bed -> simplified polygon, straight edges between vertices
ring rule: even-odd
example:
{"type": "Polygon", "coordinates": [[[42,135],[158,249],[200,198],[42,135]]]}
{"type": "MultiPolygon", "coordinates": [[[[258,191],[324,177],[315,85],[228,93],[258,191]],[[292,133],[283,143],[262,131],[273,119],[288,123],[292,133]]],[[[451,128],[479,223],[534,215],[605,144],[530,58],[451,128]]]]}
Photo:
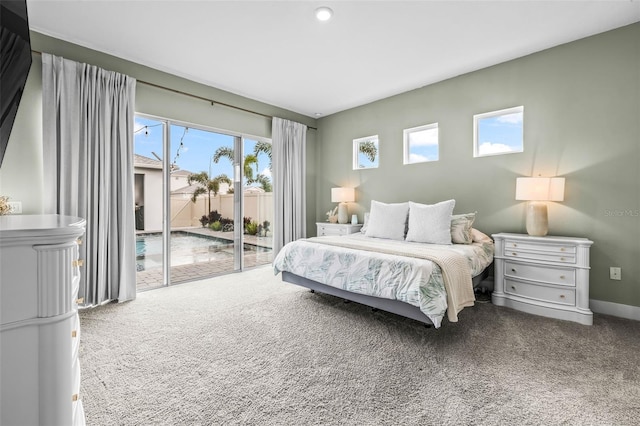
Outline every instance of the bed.
{"type": "Polygon", "coordinates": [[[493,241],[486,235],[474,229],[470,229],[470,241],[466,244],[428,244],[412,241],[373,237],[360,233],[343,236],[328,236],[303,239],[289,243],[278,254],[273,262],[274,274],[282,273],[283,281],[306,287],[314,291],[328,294],[410,318],[439,328],[445,316],[452,322],[456,322],[460,311],[465,307],[474,306],[474,288],[487,276],[494,252],[493,241]]]}

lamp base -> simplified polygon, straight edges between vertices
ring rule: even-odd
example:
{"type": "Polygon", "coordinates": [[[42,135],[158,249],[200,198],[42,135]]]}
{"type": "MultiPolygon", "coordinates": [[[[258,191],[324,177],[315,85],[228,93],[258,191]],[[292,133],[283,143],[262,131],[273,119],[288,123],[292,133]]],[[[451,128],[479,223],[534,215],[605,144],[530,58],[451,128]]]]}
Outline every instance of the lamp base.
{"type": "Polygon", "coordinates": [[[344,224],[348,223],[349,220],[348,215],[348,210],[347,203],[343,202],[340,202],[338,206],[338,223],[340,224],[344,224]]]}
{"type": "Polygon", "coordinates": [[[527,206],[526,225],[527,233],[531,236],[543,236],[547,235],[548,229],[548,219],[547,206],[545,202],[534,201],[530,201],[527,206]]]}

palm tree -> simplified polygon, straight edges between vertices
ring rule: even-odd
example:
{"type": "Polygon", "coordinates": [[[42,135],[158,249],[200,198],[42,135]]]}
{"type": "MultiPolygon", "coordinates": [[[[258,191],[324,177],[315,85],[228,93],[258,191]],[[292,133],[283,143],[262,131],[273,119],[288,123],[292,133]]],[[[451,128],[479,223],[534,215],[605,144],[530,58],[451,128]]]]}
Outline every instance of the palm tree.
{"type": "Polygon", "coordinates": [[[234,149],[230,147],[227,147],[223,146],[218,148],[215,152],[213,157],[213,161],[214,163],[218,163],[221,158],[227,158],[232,164],[234,161],[234,149]]]}
{"type": "Polygon", "coordinates": [[[253,170],[251,166],[254,163],[256,167],[256,174],[259,175],[258,163],[258,159],[256,155],[252,154],[245,155],[244,164],[244,175],[247,180],[247,184],[253,184],[256,180],[254,179],[253,170]]]}
{"type": "Polygon", "coordinates": [[[192,185],[194,182],[200,184],[195,190],[190,200],[194,203],[197,201],[197,197],[202,194],[208,193],[208,212],[211,212],[211,193],[214,192],[214,197],[217,196],[220,189],[220,184],[223,183],[232,184],[231,179],[224,174],[221,174],[211,179],[210,179],[208,173],[203,171],[199,173],[189,175],[187,184],[192,185]]]}
{"type": "MultiPolygon", "coordinates": [[[[254,151],[253,153],[256,157],[261,153],[263,153],[267,155],[269,159],[269,164],[268,168],[271,169],[272,167],[272,144],[268,142],[261,141],[257,141],[254,147],[254,151]]],[[[257,167],[257,162],[256,165],[257,167]]]]}
{"type": "Polygon", "coordinates": [[[359,146],[359,153],[363,154],[370,160],[368,161],[374,162],[376,158],[378,149],[374,141],[368,140],[370,141],[365,141],[360,143],[359,146]]]}
{"type": "MultiPolygon", "coordinates": [[[[267,142],[258,141],[254,147],[254,151],[253,154],[247,154],[244,159],[244,164],[243,171],[248,185],[255,183],[259,184],[265,192],[272,192],[272,186],[270,180],[267,176],[260,173],[258,161],[258,154],[265,153],[270,159],[269,169],[271,169],[271,160],[272,156],[271,151],[271,144],[267,142]],[[251,165],[255,165],[255,174],[253,169],[251,165]]],[[[226,158],[233,164],[235,157],[234,149],[230,147],[222,147],[218,148],[215,152],[212,159],[214,163],[218,163],[221,158],[226,158]]]]}

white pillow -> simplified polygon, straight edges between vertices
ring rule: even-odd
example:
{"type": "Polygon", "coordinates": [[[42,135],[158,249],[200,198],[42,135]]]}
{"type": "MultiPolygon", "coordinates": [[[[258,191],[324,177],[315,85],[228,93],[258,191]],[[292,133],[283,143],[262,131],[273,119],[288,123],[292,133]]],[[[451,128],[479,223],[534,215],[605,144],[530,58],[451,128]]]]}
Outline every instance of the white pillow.
{"type": "Polygon", "coordinates": [[[428,205],[409,202],[410,209],[409,214],[409,228],[406,236],[406,240],[415,242],[452,245],[451,234],[451,217],[456,201],[452,199],[432,205],[428,205]]]}
{"type": "Polygon", "coordinates": [[[365,235],[369,237],[383,238],[397,240],[404,240],[405,235],[405,231],[409,209],[409,203],[403,203],[387,204],[371,200],[371,207],[366,230],[365,235]]]}

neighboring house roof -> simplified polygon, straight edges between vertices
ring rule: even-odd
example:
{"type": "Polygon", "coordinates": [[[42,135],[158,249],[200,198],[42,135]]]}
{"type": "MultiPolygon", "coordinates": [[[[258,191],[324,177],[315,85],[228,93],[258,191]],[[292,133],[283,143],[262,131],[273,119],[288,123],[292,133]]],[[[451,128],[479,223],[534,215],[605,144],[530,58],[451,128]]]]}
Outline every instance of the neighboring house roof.
{"type": "Polygon", "coordinates": [[[176,170],[171,173],[172,176],[183,176],[187,177],[194,173],[187,170],[182,170],[178,169],[180,170],[176,170]]]}
{"type": "Polygon", "coordinates": [[[137,154],[134,154],[134,167],[145,168],[158,169],[162,169],[162,163],[161,161],[137,154]]]}

